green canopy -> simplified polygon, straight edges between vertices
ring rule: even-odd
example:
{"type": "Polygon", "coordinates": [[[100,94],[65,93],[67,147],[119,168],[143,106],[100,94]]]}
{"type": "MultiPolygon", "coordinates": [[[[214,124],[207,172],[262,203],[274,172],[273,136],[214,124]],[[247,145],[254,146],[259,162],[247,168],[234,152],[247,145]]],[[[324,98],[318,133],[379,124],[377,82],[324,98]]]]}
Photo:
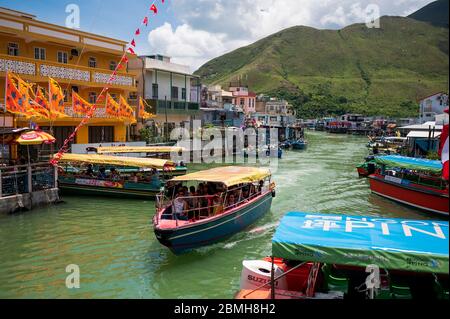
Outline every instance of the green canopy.
{"type": "Polygon", "coordinates": [[[405,168],[407,169],[425,171],[438,174],[442,173],[442,163],[439,161],[416,158],[400,156],[392,155],[386,156],[380,156],[375,158],[376,163],[381,165],[385,165],[391,167],[405,168]]]}

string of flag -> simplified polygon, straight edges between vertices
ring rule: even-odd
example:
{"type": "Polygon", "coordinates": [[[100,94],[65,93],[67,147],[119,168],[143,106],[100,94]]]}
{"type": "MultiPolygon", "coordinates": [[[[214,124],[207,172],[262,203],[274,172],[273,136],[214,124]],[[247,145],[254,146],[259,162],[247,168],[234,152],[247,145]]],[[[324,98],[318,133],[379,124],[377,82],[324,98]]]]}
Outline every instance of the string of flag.
{"type": "MultiPolygon", "coordinates": [[[[105,99],[106,110],[107,114],[116,115],[119,117],[131,119],[130,113],[134,110],[131,108],[123,97],[119,97],[119,103],[112,99],[110,94],[108,93],[109,87],[116,79],[118,71],[124,67],[128,62],[127,54],[136,55],[135,49],[136,47],[136,39],[141,33],[143,27],[148,27],[150,19],[150,14],[146,14],[142,20],[141,24],[134,33],[133,37],[129,43],[127,50],[125,51],[115,69],[111,74],[105,86],[97,98],[95,103],[91,105],[78,96],[75,96],[75,101],[79,101],[76,106],[80,112],[85,111],[85,116],[75,128],[73,132],[67,137],[58,153],[50,161],[52,165],[57,165],[62,156],[67,152],[70,144],[74,139],[79,129],[88,123],[95,113],[98,104],[105,99]]],[[[154,15],[158,14],[157,0],[154,0],[149,7],[149,11],[154,15]]],[[[152,116],[145,111],[145,105],[141,103],[142,97],[139,104],[139,110],[138,114],[146,116],[152,116]],[[144,110],[140,110],[143,105],[144,110]]],[[[166,0],[160,0],[163,5],[166,0]]]]}

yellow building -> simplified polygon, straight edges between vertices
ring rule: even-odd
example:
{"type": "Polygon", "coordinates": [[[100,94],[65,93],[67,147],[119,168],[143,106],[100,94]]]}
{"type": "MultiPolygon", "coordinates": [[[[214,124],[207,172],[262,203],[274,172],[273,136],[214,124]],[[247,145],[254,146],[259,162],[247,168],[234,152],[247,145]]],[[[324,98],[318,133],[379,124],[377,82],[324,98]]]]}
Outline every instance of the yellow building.
{"type": "MultiPolygon", "coordinates": [[[[71,95],[72,89],[90,103],[94,103],[126,50],[126,42],[39,21],[32,15],[0,7],[0,103],[3,109],[5,90],[5,78],[6,70],[15,73],[25,80],[35,83],[48,90],[48,76],[54,78],[64,90],[66,95],[65,113],[70,117],[56,120],[52,123],[45,121],[37,121],[38,125],[45,130],[51,126],[59,146],[80,122],[81,118],[72,113],[71,95]]],[[[88,124],[80,129],[76,137],[75,143],[126,142],[128,134],[128,124],[122,120],[111,118],[105,114],[105,105],[98,105],[95,115],[88,124]]],[[[118,72],[117,77],[110,86],[109,93],[118,100],[120,94],[126,98],[131,106],[135,108],[138,104],[137,97],[136,79],[135,75],[127,71],[128,65],[118,72]]],[[[13,123],[16,127],[28,126],[29,122],[20,117],[16,117],[12,120],[0,120],[3,126],[13,123]]]]}

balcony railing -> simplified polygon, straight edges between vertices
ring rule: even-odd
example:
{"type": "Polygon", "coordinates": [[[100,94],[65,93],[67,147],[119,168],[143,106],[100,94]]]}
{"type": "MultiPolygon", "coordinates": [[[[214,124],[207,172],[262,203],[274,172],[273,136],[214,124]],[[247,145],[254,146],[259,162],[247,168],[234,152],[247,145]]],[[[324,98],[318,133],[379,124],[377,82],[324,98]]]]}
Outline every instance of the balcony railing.
{"type": "MultiPolygon", "coordinates": [[[[47,61],[36,60],[24,57],[19,57],[0,54],[0,72],[4,72],[8,71],[16,73],[20,75],[26,75],[48,77],[52,77],[57,80],[59,79],[83,82],[88,82],[102,84],[106,84],[108,81],[112,71],[103,69],[91,68],[68,64],[64,64],[47,61]]],[[[135,87],[135,77],[128,74],[118,72],[117,77],[113,80],[112,85],[123,87],[135,87]]]]}
{"type": "Polygon", "coordinates": [[[198,111],[199,109],[199,104],[194,102],[174,101],[168,101],[162,100],[151,99],[147,100],[148,105],[151,107],[147,109],[148,112],[155,113],[163,113],[167,107],[167,110],[182,111],[198,111]]]}

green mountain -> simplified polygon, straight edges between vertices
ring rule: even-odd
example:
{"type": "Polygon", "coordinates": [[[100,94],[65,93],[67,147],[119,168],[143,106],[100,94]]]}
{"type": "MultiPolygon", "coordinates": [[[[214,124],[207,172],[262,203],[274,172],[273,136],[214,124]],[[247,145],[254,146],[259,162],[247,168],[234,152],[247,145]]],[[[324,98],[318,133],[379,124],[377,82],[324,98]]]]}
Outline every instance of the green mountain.
{"type": "Polygon", "coordinates": [[[419,10],[408,16],[416,20],[430,23],[436,26],[445,27],[449,28],[449,0],[439,0],[431,3],[419,10]]]}
{"type": "Polygon", "coordinates": [[[418,113],[417,98],[438,91],[447,91],[448,69],[448,41],[449,33],[448,28],[435,27],[430,24],[409,18],[397,17],[381,17],[379,29],[368,29],[365,24],[354,24],[339,30],[322,30],[301,26],[293,27],[274,34],[255,43],[209,61],[195,72],[202,78],[204,83],[221,84],[226,87],[229,83],[240,79],[254,91],[260,93],[274,94],[289,99],[298,110],[300,116],[307,117],[356,112],[369,115],[414,116],[418,113]]]}

